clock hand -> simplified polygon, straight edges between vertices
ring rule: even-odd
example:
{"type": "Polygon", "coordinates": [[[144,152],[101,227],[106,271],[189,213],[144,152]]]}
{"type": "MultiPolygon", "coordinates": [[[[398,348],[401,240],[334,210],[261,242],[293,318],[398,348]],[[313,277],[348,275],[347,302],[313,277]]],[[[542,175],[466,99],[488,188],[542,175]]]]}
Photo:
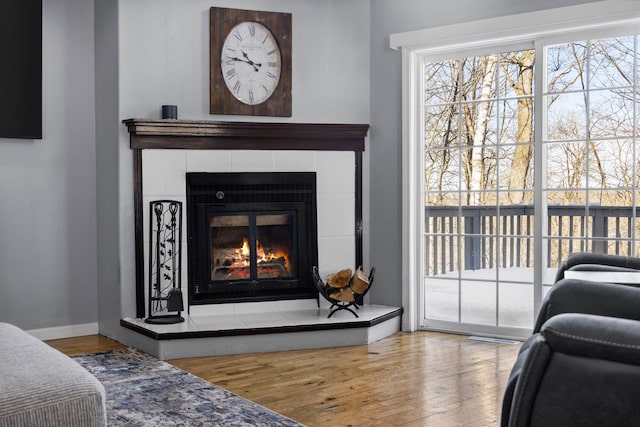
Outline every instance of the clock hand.
{"type": "Polygon", "coordinates": [[[227,59],[230,60],[238,62],[243,62],[248,64],[252,66],[257,73],[258,69],[258,66],[261,66],[261,64],[256,64],[249,60],[245,60],[240,58],[235,57],[231,57],[227,56],[227,59]]]}
{"type": "Polygon", "coordinates": [[[257,72],[259,67],[263,66],[262,65],[261,63],[255,63],[249,59],[249,58],[246,52],[242,51],[243,56],[247,59],[248,63],[253,66],[255,71],[257,72]]]}

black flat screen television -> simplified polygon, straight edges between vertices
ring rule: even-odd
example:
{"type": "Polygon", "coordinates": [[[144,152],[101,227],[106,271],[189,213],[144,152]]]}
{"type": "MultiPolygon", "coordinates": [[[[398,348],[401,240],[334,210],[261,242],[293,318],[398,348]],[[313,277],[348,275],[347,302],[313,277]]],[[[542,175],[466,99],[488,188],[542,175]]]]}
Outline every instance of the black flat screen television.
{"type": "Polygon", "coordinates": [[[0,8],[0,138],[42,139],[42,0],[4,0],[0,8]]]}

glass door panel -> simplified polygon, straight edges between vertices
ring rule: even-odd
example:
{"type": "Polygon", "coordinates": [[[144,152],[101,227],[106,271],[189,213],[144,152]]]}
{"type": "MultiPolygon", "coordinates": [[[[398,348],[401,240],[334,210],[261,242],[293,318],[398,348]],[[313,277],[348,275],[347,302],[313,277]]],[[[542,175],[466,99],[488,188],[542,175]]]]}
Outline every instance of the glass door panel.
{"type": "MultiPolygon", "coordinates": [[[[543,143],[548,161],[545,176],[547,181],[543,193],[548,209],[548,226],[544,236],[548,257],[545,268],[553,272],[570,253],[580,251],[626,255],[638,254],[634,244],[637,234],[636,189],[638,183],[637,156],[638,129],[637,125],[638,105],[638,87],[634,77],[637,73],[633,64],[637,62],[637,37],[631,36],[554,45],[546,47],[547,81],[543,102],[546,122],[543,143]]],[[[552,285],[547,278],[545,285],[552,285]]]]}
{"type": "Polygon", "coordinates": [[[533,132],[533,51],[527,50],[424,64],[425,112],[424,143],[424,190],[425,194],[424,251],[424,325],[430,325],[435,321],[447,323],[453,330],[462,325],[499,328],[503,326],[524,328],[532,326],[533,264],[533,132]]]}

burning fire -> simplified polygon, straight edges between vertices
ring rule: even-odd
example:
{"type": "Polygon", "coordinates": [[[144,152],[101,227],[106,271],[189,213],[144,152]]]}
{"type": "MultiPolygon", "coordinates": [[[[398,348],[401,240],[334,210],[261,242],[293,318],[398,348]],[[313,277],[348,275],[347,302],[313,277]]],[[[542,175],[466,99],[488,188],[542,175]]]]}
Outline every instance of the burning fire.
{"type": "MultiPolygon", "coordinates": [[[[288,272],[289,268],[289,257],[287,252],[277,250],[276,252],[265,250],[262,244],[258,241],[256,241],[256,258],[259,267],[261,263],[266,263],[283,260],[283,266],[288,272]]],[[[242,267],[249,266],[250,262],[250,249],[248,239],[244,238],[241,246],[235,250],[236,256],[233,260],[232,267],[242,267]]]]}
{"type": "Polygon", "coordinates": [[[249,258],[250,254],[250,250],[247,238],[245,238],[240,248],[238,248],[235,250],[237,257],[234,258],[232,266],[237,267],[248,266],[250,261],[249,258]]]}

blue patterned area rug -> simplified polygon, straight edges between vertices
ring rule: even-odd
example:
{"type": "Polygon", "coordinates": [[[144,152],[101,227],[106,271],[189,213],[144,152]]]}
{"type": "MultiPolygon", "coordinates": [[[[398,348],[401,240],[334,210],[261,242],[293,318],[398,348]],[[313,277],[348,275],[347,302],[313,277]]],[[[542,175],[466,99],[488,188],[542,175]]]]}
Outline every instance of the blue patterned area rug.
{"type": "Polygon", "coordinates": [[[77,356],[72,357],[101,381],[106,389],[108,425],[113,426],[261,426],[292,426],[299,427],[303,425],[290,419],[153,357],[130,348],[77,356]]]}

